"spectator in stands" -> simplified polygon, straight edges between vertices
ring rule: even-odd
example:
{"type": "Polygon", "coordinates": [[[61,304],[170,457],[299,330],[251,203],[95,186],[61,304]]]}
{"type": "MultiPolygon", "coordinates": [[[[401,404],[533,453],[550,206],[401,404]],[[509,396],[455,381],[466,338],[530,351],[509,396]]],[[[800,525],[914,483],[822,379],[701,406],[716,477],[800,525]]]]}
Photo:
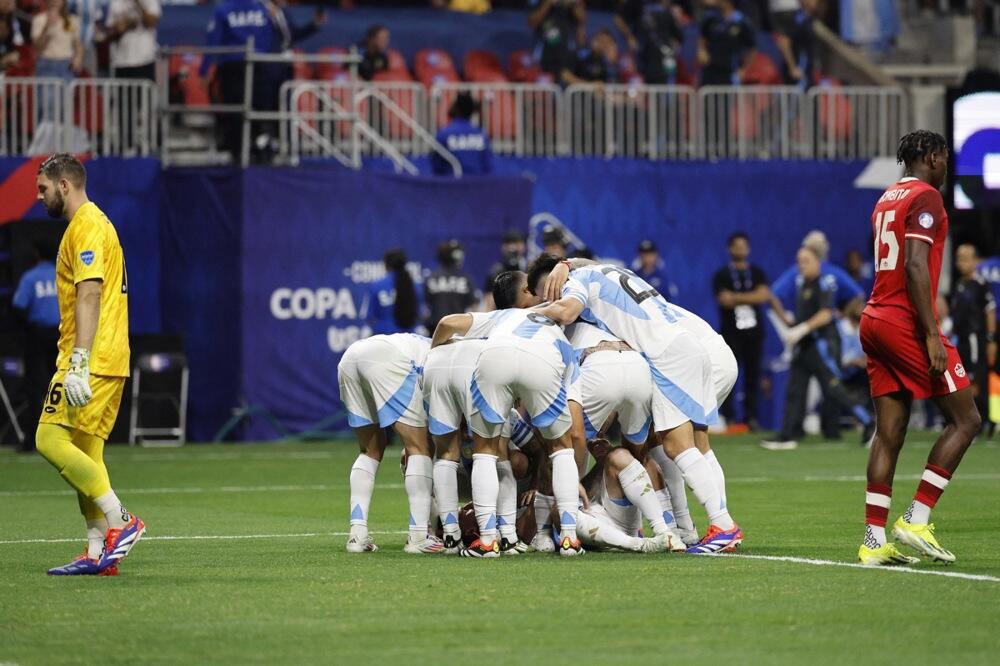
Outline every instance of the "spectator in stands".
{"type": "Polygon", "coordinates": [[[388,51],[391,37],[390,32],[385,26],[377,24],[370,27],[367,31],[360,49],[362,60],[358,68],[359,75],[366,80],[371,80],[376,73],[389,69],[388,51]]]}
{"type": "Polygon", "coordinates": [[[677,298],[678,292],[677,286],[669,280],[664,262],[660,256],[656,245],[651,239],[643,239],[638,246],[638,253],[631,266],[635,273],[669,300],[677,298]]]}
{"type": "Polygon", "coordinates": [[[83,51],[82,67],[93,75],[98,75],[97,45],[105,40],[104,23],[110,0],[69,0],[68,4],[70,11],[80,18],[80,35],[83,51]]]}
{"type": "Polygon", "coordinates": [[[614,20],[618,30],[626,41],[630,51],[636,56],[637,67],[646,84],[676,84],[677,58],[680,52],[683,36],[677,17],[679,11],[670,0],[619,0],[614,20]]]}
{"type": "Polygon", "coordinates": [[[25,43],[25,35],[30,36],[30,28],[25,27],[22,21],[16,14],[15,0],[0,0],[0,74],[20,64],[20,55],[17,49],[25,43]]]}
{"type": "Polygon", "coordinates": [[[618,45],[611,31],[607,29],[600,29],[592,38],[588,47],[578,50],[572,65],[563,69],[560,75],[561,81],[566,85],[582,83],[613,83],[619,81],[618,62],[618,45]]]}
{"type": "Polygon", "coordinates": [[[866,261],[860,250],[856,249],[851,249],[846,256],[845,267],[849,275],[858,285],[862,290],[864,296],[866,297],[870,294],[873,283],[873,278],[874,270],[873,263],[866,261]]]}
{"type": "Polygon", "coordinates": [[[525,236],[519,229],[509,229],[504,234],[501,247],[501,260],[492,265],[487,277],[484,290],[484,310],[489,311],[495,307],[492,295],[493,283],[497,275],[502,272],[516,270],[525,271],[527,266],[526,253],[526,241],[525,236]]]}
{"type": "Polygon", "coordinates": [[[984,424],[989,423],[988,386],[989,371],[996,366],[997,354],[996,331],[996,305],[989,285],[983,277],[976,273],[980,260],[976,247],[971,244],[961,244],[955,252],[955,264],[959,278],[953,285],[948,304],[958,351],[975,389],[975,400],[984,424]]]}
{"type": "Polygon", "coordinates": [[[563,71],[572,67],[575,52],[585,41],[586,10],[584,0],[528,0],[529,13],[528,24],[536,33],[536,55],[541,69],[551,75],[555,80],[559,80],[563,71]]]}
{"type": "Polygon", "coordinates": [[[550,226],[545,229],[542,234],[543,252],[552,255],[563,258],[567,257],[568,244],[565,235],[561,229],[550,226]]]}
{"type": "Polygon", "coordinates": [[[374,334],[389,334],[403,332],[414,332],[420,323],[423,295],[421,286],[414,281],[407,268],[407,256],[401,248],[392,248],[384,254],[384,263],[387,273],[384,278],[372,283],[369,295],[368,320],[374,334]]]}
{"type": "MultiPolygon", "coordinates": [[[[17,317],[27,333],[24,356],[24,390],[30,405],[30,418],[35,418],[37,407],[42,404],[56,362],[60,317],[55,286],[56,275],[55,264],[57,244],[50,241],[40,241],[35,244],[36,265],[21,276],[15,291],[12,303],[17,317]]],[[[19,450],[26,452],[34,450],[34,428],[24,428],[26,437],[19,450]]]]}
{"type": "Polygon", "coordinates": [[[900,21],[895,0],[839,0],[840,34],[845,41],[865,51],[871,56],[878,56],[888,51],[900,31],[900,21]]]}
{"type": "Polygon", "coordinates": [[[442,8],[446,8],[451,11],[475,14],[484,14],[490,12],[492,8],[490,0],[449,0],[434,0],[433,5],[442,8]]]}
{"type": "Polygon", "coordinates": [[[702,24],[698,48],[698,59],[703,68],[701,74],[701,85],[737,85],[742,81],[744,70],[754,58],[756,41],[754,28],[747,18],[736,7],[736,0],[705,0],[705,6],[718,10],[707,15],[702,24]]]}
{"type": "MultiPolygon", "coordinates": [[[[489,139],[485,132],[471,120],[480,112],[480,105],[468,92],[458,94],[449,111],[450,123],[437,132],[437,141],[450,151],[461,164],[463,175],[482,175],[492,173],[492,152],[489,139]]],[[[432,153],[431,158],[432,170],[435,175],[453,175],[453,168],[437,153],[432,153]]]]}
{"type": "Polygon", "coordinates": [[[439,267],[428,275],[425,282],[426,301],[429,312],[426,329],[433,331],[440,319],[449,314],[469,312],[475,307],[480,297],[469,274],[463,271],[464,249],[459,241],[452,239],[441,244],[438,249],[439,267]]]}
{"type": "Polygon", "coordinates": [[[821,7],[820,0],[800,0],[801,8],[789,15],[787,11],[775,14],[775,23],[778,28],[775,41],[784,59],[784,73],[787,84],[796,84],[803,89],[808,89],[812,85],[815,69],[815,45],[814,22],[818,18],[821,7]]]}
{"type": "MultiPolygon", "coordinates": [[[[37,58],[35,73],[36,77],[57,79],[69,81],[80,68],[82,60],[79,19],[70,14],[65,0],[49,0],[47,11],[39,13],[33,18],[31,28],[32,41],[37,58]]],[[[55,112],[55,100],[51,91],[47,89],[42,89],[42,116],[46,119],[53,119],[55,112]]]]}
{"type": "Polygon", "coordinates": [[[112,75],[117,78],[155,80],[155,62],[158,45],[156,31],[161,15],[160,0],[110,0],[106,21],[108,38],[111,43],[110,47],[112,75]]]}
{"type": "MultiPolygon", "coordinates": [[[[274,33],[267,9],[262,0],[227,0],[216,7],[208,27],[207,46],[243,47],[253,38],[255,52],[271,52],[274,33]]],[[[216,64],[214,78],[224,105],[239,105],[244,103],[245,87],[245,62],[242,54],[220,54],[205,56],[200,67],[201,76],[205,76],[212,64],[216,64]]],[[[218,117],[217,123],[221,148],[231,154],[236,161],[242,153],[242,118],[236,114],[223,114],[218,117]]],[[[262,91],[261,85],[255,85],[252,103],[256,106],[261,105],[262,91]]]]}
{"type": "MultiPolygon", "coordinates": [[[[730,261],[715,273],[712,284],[719,307],[721,333],[734,354],[740,367],[743,384],[743,422],[749,425],[751,430],[757,430],[757,410],[765,333],[762,306],[770,297],[766,276],[761,268],[748,262],[751,249],[748,235],[738,231],[729,236],[727,247],[730,261]]],[[[735,391],[721,407],[720,411],[731,424],[735,418],[734,405],[737,395],[735,391]]]]}

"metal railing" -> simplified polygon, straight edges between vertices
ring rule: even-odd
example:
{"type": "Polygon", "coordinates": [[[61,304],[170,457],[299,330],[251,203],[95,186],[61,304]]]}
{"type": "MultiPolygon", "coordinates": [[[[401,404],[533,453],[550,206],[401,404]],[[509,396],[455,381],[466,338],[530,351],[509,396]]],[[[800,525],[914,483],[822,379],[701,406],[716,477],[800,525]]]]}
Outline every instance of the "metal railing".
{"type": "Polygon", "coordinates": [[[61,151],[88,153],[98,156],[148,156],[158,153],[159,147],[156,122],[157,98],[155,86],[150,81],[113,79],[77,79],[70,81],[46,78],[0,78],[0,155],[38,155],[61,151]]]}
{"type": "Polygon", "coordinates": [[[910,128],[908,99],[902,90],[877,87],[817,87],[807,93],[811,144],[807,154],[816,159],[860,159],[895,155],[898,138],[910,128]]]}

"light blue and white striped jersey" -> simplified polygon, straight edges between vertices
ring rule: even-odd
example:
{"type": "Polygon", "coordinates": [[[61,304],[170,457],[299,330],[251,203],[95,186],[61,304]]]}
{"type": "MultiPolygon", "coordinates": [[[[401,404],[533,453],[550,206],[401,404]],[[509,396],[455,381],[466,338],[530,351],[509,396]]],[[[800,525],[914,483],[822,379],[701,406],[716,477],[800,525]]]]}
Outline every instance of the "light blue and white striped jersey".
{"type": "Polygon", "coordinates": [[[104,22],[110,0],[68,0],[68,10],[79,17],[81,29],[80,37],[85,49],[93,46],[96,28],[104,22]]]}
{"type": "Polygon", "coordinates": [[[525,340],[539,344],[541,348],[546,348],[550,345],[561,358],[564,365],[569,366],[575,361],[572,348],[561,327],[554,321],[532,310],[520,309],[508,309],[484,313],[472,313],[473,321],[472,325],[464,337],[469,338],[475,337],[485,338],[489,341],[508,340],[525,340]]]}
{"type": "Polygon", "coordinates": [[[620,342],[619,338],[611,333],[585,321],[579,319],[575,322],[565,327],[565,334],[578,357],[583,351],[606,341],[613,342],[620,342]]]}
{"type": "Polygon", "coordinates": [[[577,299],[584,307],[580,319],[607,331],[649,357],[659,356],[675,338],[687,330],[681,321],[688,313],[670,304],[651,286],[628,269],[609,265],[592,265],[573,270],[562,291],[562,296],[577,299]]]}
{"type": "Polygon", "coordinates": [[[516,409],[511,409],[505,427],[502,431],[504,435],[508,430],[510,431],[509,444],[512,449],[518,450],[530,443],[534,435],[532,427],[516,409]]]}

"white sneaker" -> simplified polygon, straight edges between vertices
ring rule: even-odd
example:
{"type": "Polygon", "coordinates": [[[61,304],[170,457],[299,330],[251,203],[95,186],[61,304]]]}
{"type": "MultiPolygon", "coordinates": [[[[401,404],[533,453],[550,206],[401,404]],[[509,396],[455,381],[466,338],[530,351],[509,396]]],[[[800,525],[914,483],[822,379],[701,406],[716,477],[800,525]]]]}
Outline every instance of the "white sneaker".
{"type": "Polygon", "coordinates": [[[458,555],[463,546],[461,535],[460,533],[455,535],[447,534],[444,535],[443,546],[443,554],[448,555],[458,555]]]}
{"type": "Polygon", "coordinates": [[[352,553],[356,553],[375,552],[379,550],[370,535],[366,535],[362,537],[357,535],[352,535],[349,539],[346,545],[347,552],[352,553]]]}
{"type": "Polygon", "coordinates": [[[410,554],[434,554],[441,553],[444,549],[444,544],[442,540],[435,536],[429,535],[421,542],[417,543],[413,543],[408,539],[403,551],[410,554]]]}
{"type": "Polygon", "coordinates": [[[669,529],[653,538],[661,544],[660,550],[676,552],[685,552],[688,546],[680,535],[669,529]]]}
{"type": "Polygon", "coordinates": [[[675,526],[670,528],[680,539],[685,545],[690,546],[699,543],[700,538],[696,529],[684,529],[679,526],[675,526]]]}
{"type": "Polygon", "coordinates": [[[555,543],[549,534],[536,534],[529,545],[528,550],[546,553],[554,553],[556,549],[555,543]]]}
{"type": "Polygon", "coordinates": [[[765,440],[760,443],[761,448],[773,451],[780,451],[793,450],[797,448],[798,442],[794,440],[765,440]]]}

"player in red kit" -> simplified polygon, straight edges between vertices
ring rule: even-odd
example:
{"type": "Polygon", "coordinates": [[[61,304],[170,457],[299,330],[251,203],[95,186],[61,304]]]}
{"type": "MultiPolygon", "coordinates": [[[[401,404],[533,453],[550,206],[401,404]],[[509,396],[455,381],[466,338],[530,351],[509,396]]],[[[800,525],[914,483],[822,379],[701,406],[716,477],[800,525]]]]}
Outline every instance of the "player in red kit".
{"type": "Polygon", "coordinates": [[[946,418],[946,427],[932,449],[912,503],[891,530],[897,541],[936,561],[953,562],[956,557],[938,544],[929,515],[980,427],[980,417],[974,403],[970,383],[956,349],[939,332],[935,303],[949,221],[939,191],[946,177],[948,150],[944,137],[922,129],[902,137],[896,159],[905,166],[905,176],[881,195],[872,215],[875,244],[875,279],[871,297],[863,313],[860,330],[876,413],[876,429],[870,452],[867,472],[866,531],[858,556],[865,565],[911,564],[919,560],[902,554],[885,536],[895,466],[905,438],[913,399],[931,398],[946,418]]]}

